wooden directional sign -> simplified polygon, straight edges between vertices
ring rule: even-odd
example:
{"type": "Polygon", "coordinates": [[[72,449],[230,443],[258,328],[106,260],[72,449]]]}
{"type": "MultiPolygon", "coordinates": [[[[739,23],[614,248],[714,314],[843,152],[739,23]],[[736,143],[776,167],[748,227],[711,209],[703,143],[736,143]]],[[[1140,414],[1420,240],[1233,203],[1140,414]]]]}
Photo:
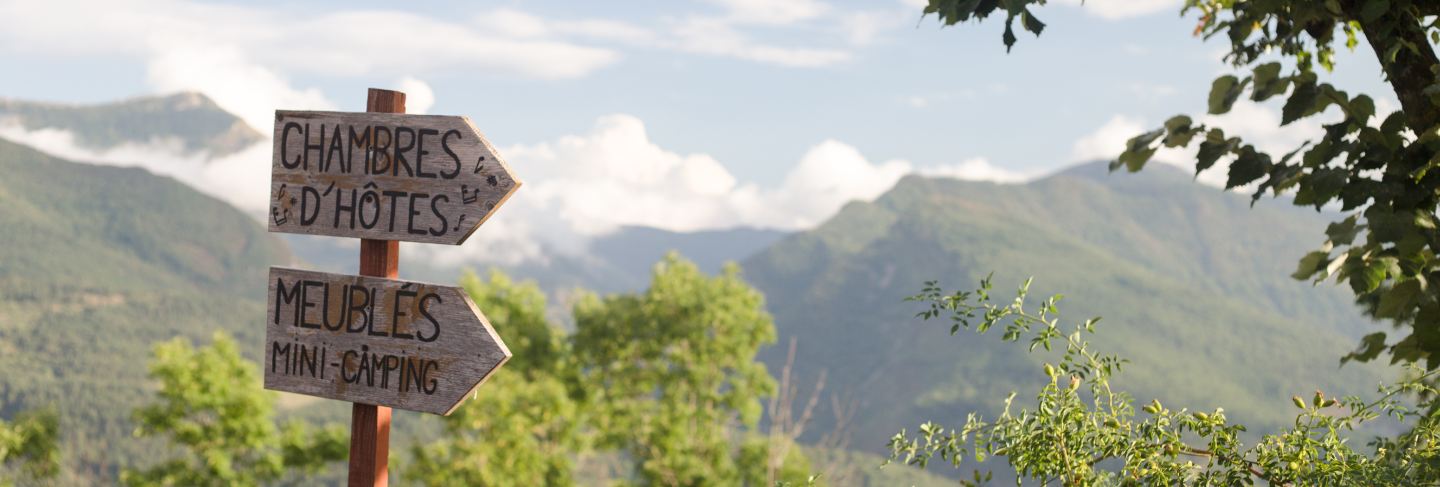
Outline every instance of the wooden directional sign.
{"type": "Polygon", "coordinates": [[[264,368],[265,388],[354,402],[447,415],[511,356],[511,352],[461,288],[370,277],[341,275],[273,267],[270,271],[264,368]]]}
{"type": "Polygon", "coordinates": [[[357,112],[276,111],[272,165],[272,177],[269,231],[278,232],[450,244],[460,244],[501,206],[521,184],[495,150],[466,117],[357,112]]]}

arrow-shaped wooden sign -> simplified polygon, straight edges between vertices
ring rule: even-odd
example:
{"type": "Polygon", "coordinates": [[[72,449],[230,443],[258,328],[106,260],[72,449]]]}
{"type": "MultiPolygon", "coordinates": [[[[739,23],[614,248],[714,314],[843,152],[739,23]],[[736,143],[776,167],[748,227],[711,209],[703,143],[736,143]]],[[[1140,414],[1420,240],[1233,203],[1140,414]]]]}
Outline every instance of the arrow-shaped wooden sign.
{"type": "Polygon", "coordinates": [[[264,367],[266,388],[341,400],[446,415],[512,356],[510,351],[462,288],[370,277],[332,274],[274,267],[270,270],[264,367]]]}
{"type": "Polygon", "coordinates": [[[496,151],[466,117],[449,116],[277,110],[272,159],[272,180],[269,231],[278,232],[450,244],[460,244],[522,185],[496,151]]]}

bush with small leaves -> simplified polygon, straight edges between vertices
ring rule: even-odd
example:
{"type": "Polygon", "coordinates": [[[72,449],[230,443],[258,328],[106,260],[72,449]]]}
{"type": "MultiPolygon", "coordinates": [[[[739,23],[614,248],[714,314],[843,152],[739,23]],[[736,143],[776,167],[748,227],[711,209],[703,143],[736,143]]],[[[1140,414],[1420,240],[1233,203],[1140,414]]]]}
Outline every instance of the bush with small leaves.
{"type": "MultiPolygon", "coordinates": [[[[1258,481],[1274,485],[1415,485],[1440,483],[1440,407],[1432,398],[1407,406],[1406,397],[1435,397],[1436,388],[1429,385],[1440,371],[1428,371],[1412,366],[1413,374],[1400,384],[1379,387],[1378,398],[1330,397],[1318,391],[1307,399],[1296,395],[1291,402],[1299,410],[1292,429],[1267,434],[1251,445],[1241,439],[1246,426],[1229,421],[1223,409],[1192,411],[1153,400],[1137,408],[1131,395],[1112,388],[1112,379],[1128,361],[1093,349],[1087,337],[1094,334],[1097,317],[1062,328],[1054,296],[1033,305],[1026,302],[1030,280],[1023,284],[1012,301],[995,301],[988,276],[972,291],[946,293],[933,281],[909,300],[926,304],[918,318],[948,320],[952,335],[963,328],[982,333],[1001,326],[1005,342],[1027,341],[1029,349],[1064,350],[1058,361],[1041,366],[1045,379],[1031,406],[1017,404],[1014,392],[1004,400],[1003,412],[993,420],[971,413],[964,424],[953,427],[926,422],[913,433],[903,429],[890,440],[891,460],[925,468],[935,459],[960,467],[970,460],[978,463],[1001,456],[1019,478],[1064,485],[1095,485],[1113,483],[1141,485],[1251,485],[1258,481]],[[1357,448],[1349,435],[1361,424],[1387,416],[1410,428],[1404,434],[1372,439],[1366,448],[1357,448]]],[[[976,485],[985,479],[976,469],[976,485]]]]}

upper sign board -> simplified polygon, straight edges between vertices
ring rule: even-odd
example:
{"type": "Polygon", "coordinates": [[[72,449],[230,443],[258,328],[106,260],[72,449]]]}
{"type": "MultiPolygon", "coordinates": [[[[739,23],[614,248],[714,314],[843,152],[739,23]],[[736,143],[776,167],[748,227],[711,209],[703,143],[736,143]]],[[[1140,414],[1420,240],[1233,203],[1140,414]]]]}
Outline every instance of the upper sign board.
{"type": "Polygon", "coordinates": [[[269,231],[276,232],[448,244],[460,244],[522,185],[496,151],[466,117],[452,116],[278,110],[275,115],[269,231]]]}
{"type": "Polygon", "coordinates": [[[342,275],[274,267],[270,268],[264,367],[265,388],[328,398],[446,415],[511,357],[510,351],[462,288],[370,277],[342,275]]]}

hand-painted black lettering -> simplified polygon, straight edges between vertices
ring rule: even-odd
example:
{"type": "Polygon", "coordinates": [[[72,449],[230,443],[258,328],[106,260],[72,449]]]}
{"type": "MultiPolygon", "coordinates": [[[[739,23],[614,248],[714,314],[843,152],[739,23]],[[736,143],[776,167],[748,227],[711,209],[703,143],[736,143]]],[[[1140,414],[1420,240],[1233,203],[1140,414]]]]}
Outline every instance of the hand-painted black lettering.
{"type": "Polygon", "coordinates": [[[336,191],[334,214],[332,225],[335,228],[340,228],[342,214],[348,214],[348,228],[353,229],[356,222],[357,190],[351,189],[349,192],[349,205],[345,203],[346,190],[336,191]]]}
{"type": "Polygon", "coordinates": [[[429,233],[433,236],[442,236],[446,234],[448,230],[448,222],[444,214],[440,211],[439,204],[442,202],[448,202],[448,196],[444,194],[436,194],[431,199],[431,206],[432,212],[438,220],[438,231],[436,227],[430,227],[429,233]]]}
{"type": "Polygon", "coordinates": [[[429,193],[410,193],[408,200],[407,232],[411,234],[420,235],[424,235],[428,233],[425,229],[416,228],[417,216],[422,213],[415,208],[417,199],[423,200],[429,198],[429,193]]]}
{"type": "Polygon", "coordinates": [[[433,179],[438,176],[434,173],[426,173],[423,168],[424,156],[431,153],[425,149],[425,137],[428,135],[433,136],[439,134],[438,130],[422,128],[417,131],[415,143],[416,152],[414,161],[416,177],[433,179]]]}
{"type": "Polygon", "coordinates": [[[349,285],[344,285],[341,292],[332,294],[331,290],[333,286],[328,282],[324,287],[324,297],[322,301],[321,313],[322,317],[321,322],[325,329],[332,331],[339,331],[344,325],[344,318],[345,314],[341,312],[348,305],[349,297],[349,285]],[[333,308],[336,312],[332,322],[331,311],[333,308]],[[333,298],[336,302],[332,305],[333,298]]]}
{"type": "Polygon", "coordinates": [[[445,179],[454,179],[460,172],[462,164],[458,155],[451,148],[449,144],[450,137],[453,135],[459,139],[463,139],[463,135],[460,131],[452,129],[448,131],[442,136],[441,141],[442,150],[453,159],[453,170],[450,172],[443,172],[439,175],[445,179]]]}
{"type": "Polygon", "coordinates": [[[367,287],[355,286],[349,289],[350,298],[347,313],[347,322],[346,331],[350,333],[359,333],[368,327],[373,315],[373,301],[371,292],[367,287]]]}
{"type": "Polygon", "coordinates": [[[376,186],[372,181],[364,186],[365,191],[362,194],[358,211],[360,223],[363,228],[368,229],[373,229],[378,222],[380,214],[380,196],[375,190],[376,186]],[[367,206],[371,215],[367,222],[366,213],[367,206]]]}
{"type": "Polygon", "coordinates": [[[314,188],[307,185],[301,188],[300,222],[302,226],[308,226],[314,223],[318,217],[321,204],[320,198],[321,198],[320,192],[314,188]]]}
{"type": "Polygon", "coordinates": [[[324,124],[320,124],[318,130],[319,141],[312,143],[310,128],[310,124],[306,122],[304,131],[305,139],[303,146],[303,154],[302,166],[306,172],[310,172],[310,154],[312,150],[315,151],[317,167],[324,155],[326,133],[324,124]]]}
{"type": "Polygon", "coordinates": [[[423,318],[431,324],[433,332],[427,336],[416,331],[416,338],[423,342],[432,342],[439,338],[441,327],[437,320],[430,312],[430,302],[432,301],[436,304],[444,304],[442,299],[438,294],[430,293],[421,297],[417,307],[420,314],[423,318]]]}
{"type": "Polygon", "coordinates": [[[382,126],[375,126],[372,128],[373,134],[371,146],[372,150],[367,151],[367,174],[374,175],[380,175],[389,172],[392,162],[389,150],[393,141],[392,135],[389,128],[382,126]],[[384,158],[384,163],[382,166],[380,158],[384,158]]]}
{"type": "Polygon", "coordinates": [[[348,129],[349,137],[344,165],[342,167],[343,172],[348,174],[352,172],[353,154],[354,148],[360,148],[367,151],[370,144],[371,128],[366,125],[361,133],[356,133],[356,126],[351,125],[348,129]]]}
{"type": "Polygon", "coordinates": [[[325,282],[310,280],[302,280],[300,284],[301,289],[300,304],[300,314],[299,327],[306,328],[320,329],[322,325],[318,322],[311,323],[308,319],[310,315],[309,309],[317,307],[317,304],[311,301],[312,297],[316,296],[316,292],[309,290],[313,287],[325,287],[325,282]]]}
{"type": "Polygon", "coordinates": [[[405,154],[415,146],[416,138],[415,130],[409,127],[400,126],[394,128],[394,156],[393,175],[399,177],[402,166],[403,167],[407,177],[414,177],[414,173],[405,154]]]}
{"type": "Polygon", "coordinates": [[[290,304],[293,308],[290,326],[298,326],[300,319],[300,313],[298,305],[300,301],[300,286],[296,283],[291,286],[288,293],[285,285],[283,276],[276,279],[276,293],[274,299],[274,314],[273,323],[278,325],[281,324],[280,319],[281,310],[286,304],[290,304]]]}
{"type": "Polygon", "coordinates": [[[408,192],[402,191],[383,191],[382,195],[389,198],[389,204],[387,208],[390,216],[387,231],[391,232],[395,231],[395,217],[398,209],[397,200],[398,198],[406,196],[408,192]]]}
{"type": "Polygon", "coordinates": [[[276,361],[280,360],[283,364],[287,365],[286,370],[288,374],[288,366],[291,347],[291,343],[285,343],[283,348],[279,342],[272,342],[272,346],[270,352],[270,372],[275,373],[277,368],[276,361]]]}
{"type": "Polygon", "coordinates": [[[402,332],[401,317],[409,317],[406,322],[413,322],[415,317],[410,317],[406,310],[409,308],[409,303],[402,304],[402,299],[410,299],[412,302],[418,294],[417,291],[402,289],[396,291],[392,309],[391,332],[392,337],[408,339],[413,338],[413,334],[402,332]]]}
{"type": "Polygon", "coordinates": [[[287,156],[289,146],[288,141],[289,134],[292,129],[303,136],[304,135],[300,124],[292,121],[286,123],[282,129],[282,136],[280,142],[281,162],[283,167],[287,169],[294,169],[298,167],[302,164],[302,157],[297,155],[292,161],[287,156]]]}
{"type": "Polygon", "coordinates": [[[343,157],[344,140],[342,136],[341,128],[341,124],[336,124],[333,129],[329,149],[326,153],[322,163],[320,165],[320,172],[329,172],[332,165],[338,159],[343,157]]]}

